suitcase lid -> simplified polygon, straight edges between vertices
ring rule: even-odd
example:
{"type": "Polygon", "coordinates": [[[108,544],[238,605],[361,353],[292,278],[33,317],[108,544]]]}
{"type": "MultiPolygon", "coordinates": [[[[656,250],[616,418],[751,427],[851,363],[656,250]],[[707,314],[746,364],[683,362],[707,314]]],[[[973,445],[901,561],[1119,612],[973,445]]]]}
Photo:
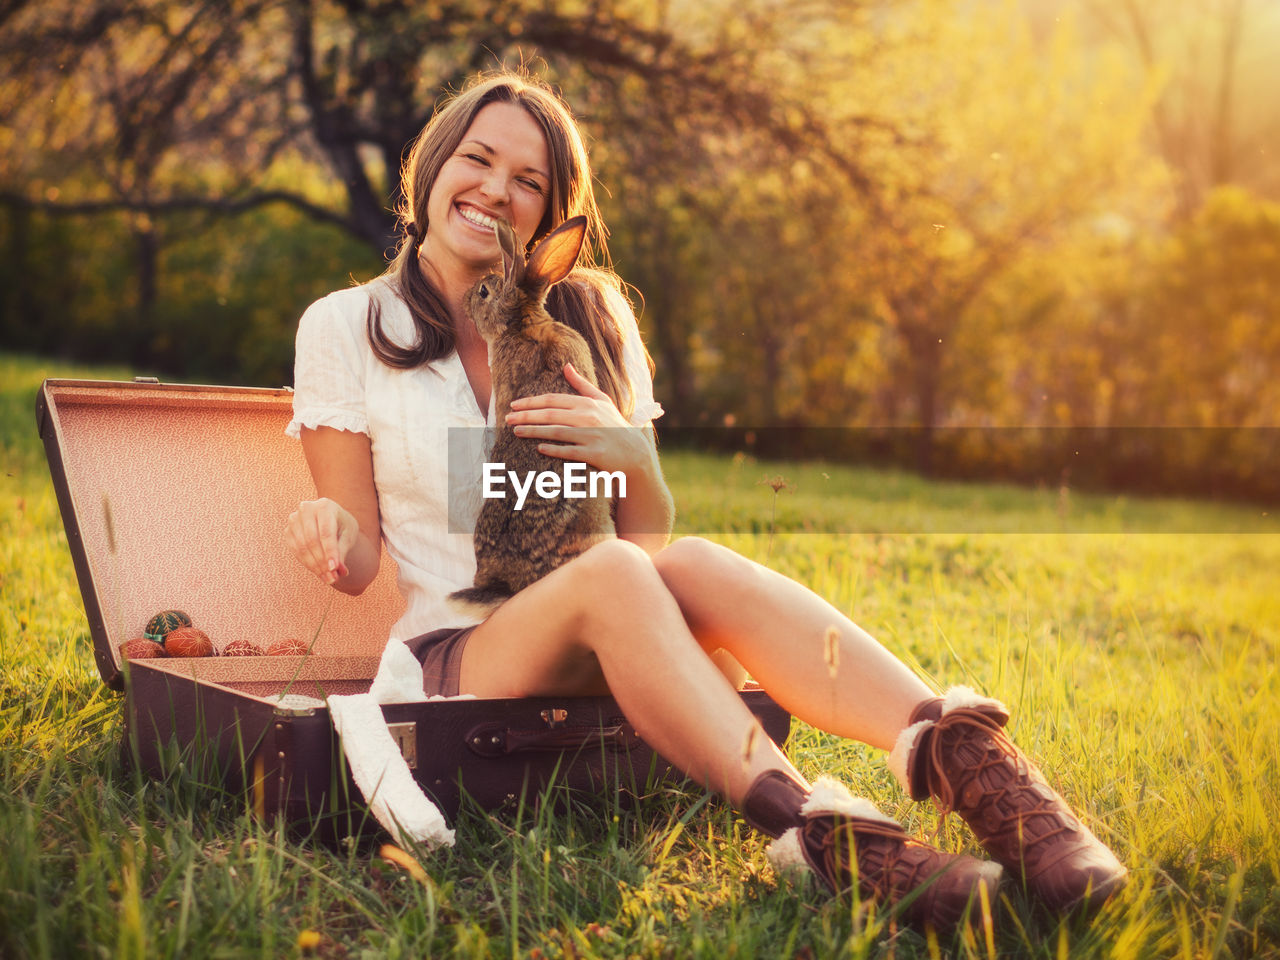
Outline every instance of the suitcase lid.
{"type": "MultiPolygon", "coordinates": [[[[349,597],[319,583],[282,543],[283,524],[298,502],[316,495],[299,443],[283,433],[292,416],[292,390],[107,381],[46,380],[37,398],[37,417],[85,607],[99,670],[106,684],[121,686],[119,644],[141,634],[154,613],[173,608],[185,610],[218,648],[243,637],[263,646],[287,636],[315,642],[311,653],[320,658],[356,659],[342,669],[371,677],[391,628],[403,609],[393,560],[384,552],[378,579],[358,598],[349,597]]],[[[297,657],[146,660],[137,663],[215,677],[284,671],[297,657]]]]}

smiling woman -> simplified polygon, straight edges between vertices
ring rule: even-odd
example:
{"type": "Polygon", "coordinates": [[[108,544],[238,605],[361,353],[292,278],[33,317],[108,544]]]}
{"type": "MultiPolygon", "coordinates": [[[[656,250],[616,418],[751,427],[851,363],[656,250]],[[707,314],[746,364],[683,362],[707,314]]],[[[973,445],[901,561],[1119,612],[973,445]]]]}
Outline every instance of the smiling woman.
{"type": "MultiPolygon", "coordinates": [[[[406,641],[422,661],[425,692],[495,698],[610,693],[647,742],[674,765],[726,796],[755,828],[772,837],[776,863],[809,866],[833,890],[851,888],[919,925],[946,931],[990,913],[1003,867],[1058,912],[1101,901],[1122,886],[1127,872],[1003,732],[1010,714],[1000,702],[961,687],[940,698],[882,645],[814,591],[713,543],[689,537],[668,545],[673,510],[649,423],[662,412],[652,397],[651,365],[617,277],[593,264],[608,261],[582,138],[567,107],[543,86],[505,73],[480,80],[440,109],[413,146],[403,173],[405,237],[385,277],[313,303],[299,325],[292,434],[300,436],[319,495],[290,516],[285,535],[299,560],[326,584],[358,594],[374,579],[384,543],[397,564],[407,606],[387,649],[406,641]],[[546,312],[584,334],[598,386],[557,355],[557,385],[510,402],[503,425],[546,455],[577,463],[625,482],[626,496],[616,501],[615,537],[607,536],[505,597],[481,622],[450,609],[445,598],[474,580],[482,449],[457,457],[449,428],[494,426],[489,351],[466,308],[469,292],[502,260],[506,279],[525,266],[547,296],[546,312]],[[781,706],[810,724],[890,752],[890,767],[914,799],[931,797],[969,823],[994,860],[937,851],[828,778],[811,786],[764,731],[735,689],[746,668],[781,706]],[[573,217],[572,229],[593,238],[551,273],[533,269],[573,217]],[[467,504],[450,503],[450,489],[477,493],[467,504]],[[524,254],[545,235],[528,266],[524,254]]],[[[526,325],[551,324],[540,308],[518,313],[526,325]]],[[[494,525],[496,542],[511,548],[510,528],[494,525]]]]}
{"type": "Polygon", "coordinates": [[[464,308],[465,293],[501,259],[493,225],[510,224],[522,254],[570,217],[584,217],[587,239],[573,260],[570,279],[550,287],[546,304],[550,315],[579,332],[587,342],[598,387],[584,383],[572,399],[558,396],[517,412],[524,435],[551,441],[558,430],[577,430],[576,459],[600,469],[630,475],[633,492],[640,475],[650,477],[643,496],[632,495],[620,510],[634,540],[655,551],[666,542],[672,511],[651,440],[640,430],[662,411],[652,398],[651,365],[620,282],[611,271],[582,135],[566,106],[543,85],[518,74],[504,73],[479,79],[443,104],[409,150],[402,176],[403,239],[385,275],[370,284],[333,294],[309,308],[299,327],[293,433],[301,438],[321,497],[300,506],[289,535],[302,560],[325,582],[358,594],[376,576],[383,541],[397,562],[408,605],[395,636],[407,640],[457,622],[442,600],[457,583],[475,574],[471,542],[434,527],[437,518],[452,517],[454,530],[472,523],[479,504],[448,503],[449,427],[483,430],[492,403],[488,348],[464,308]]]}

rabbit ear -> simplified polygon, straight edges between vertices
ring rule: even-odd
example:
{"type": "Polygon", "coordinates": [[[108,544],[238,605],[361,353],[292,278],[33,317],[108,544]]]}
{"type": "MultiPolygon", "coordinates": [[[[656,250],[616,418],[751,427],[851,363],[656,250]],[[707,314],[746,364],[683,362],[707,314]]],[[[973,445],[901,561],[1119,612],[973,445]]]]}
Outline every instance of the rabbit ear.
{"type": "Polygon", "coordinates": [[[586,232],[586,216],[576,216],[564,222],[544,238],[530,257],[527,268],[527,276],[550,286],[560,281],[571,271],[577,260],[586,232]]]}
{"type": "Polygon", "coordinates": [[[514,279],[518,282],[523,278],[524,266],[524,257],[519,248],[519,242],[511,225],[505,221],[500,220],[495,223],[495,231],[502,254],[504,273],[504,278],[508,283],[514,279]]]}

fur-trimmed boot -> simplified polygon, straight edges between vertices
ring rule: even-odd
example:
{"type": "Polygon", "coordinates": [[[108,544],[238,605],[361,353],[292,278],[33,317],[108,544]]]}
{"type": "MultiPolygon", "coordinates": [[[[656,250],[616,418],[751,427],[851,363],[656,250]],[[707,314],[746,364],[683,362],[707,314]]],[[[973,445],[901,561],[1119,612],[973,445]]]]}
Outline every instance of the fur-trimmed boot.
{"type": "Polygon", "coordinates": [[[1074,815],[1063,798],[1051,788],[1036,766],[1013,744],[1003,729],[1010,716],[1002,702],[979,695],[966,686],[951,687],[945,698],[933,698],[918,705],[890,755],[889,766],[914,800],[932,796],[944,816],[954,810],[966,821],[987,851],[1053,910],[1063,914],[1085,901],[1095,908],[1124,885],[1128,873],[1112,852],[1074,815]]]}
{"type": "Polygon", "coordinates": [[[856,887],[861,898],[888,909],[898,908],[904,921],[919,927],[930,927],[946,935],[964,921],[982,917],[984,899],[989,911],[993,908],[1002,869],[999,864],[963,855],[949,855],[907,835],[901,826],[880,812],[868,799],[852,797],[842,785],[830,778],[819,778],[810,794],[780,771],[768,771],[755,780],[742,807],[749,823],[776,838],[766,852],[776,869],[809,868],[830,891],[840,893],[856,887]]]}

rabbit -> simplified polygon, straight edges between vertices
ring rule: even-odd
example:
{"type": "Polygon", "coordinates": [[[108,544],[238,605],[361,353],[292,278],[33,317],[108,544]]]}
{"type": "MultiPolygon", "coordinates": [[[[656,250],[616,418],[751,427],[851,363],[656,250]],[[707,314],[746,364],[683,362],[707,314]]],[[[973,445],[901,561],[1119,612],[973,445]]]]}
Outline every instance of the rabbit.
{"type": "MultiPolygon", "coordinates": [[[[514,399],[548,393],[575,393],[562,372],[568,362],[586,379],[596,384],[595,367],[587,341],[574,329],[553,319],[544,308],[549,287],[566,277],[575,264],[586,233],[586,218],[578,215],[555,228],[536,248],[526,264],[512,226],[500,220],[495,227],[503,258],[504,273],[485,276],[467,294],[464,308],[489,347],[496,434],[488,459],[523,478],[531,471],[563,473],[567,461],[538,452],[538,439],[518,437],[504,421],[514,399]]],[[[459,611],[485,616],[519,591],[601,540],[615,536],[611,499],[602,497],[571,498],[541,498],[531,491],[520,510],[514,509],[514,497],[485,499],[473,534],[477,565],[474,586],[450,593],[450,604],[459,611]]]]}

